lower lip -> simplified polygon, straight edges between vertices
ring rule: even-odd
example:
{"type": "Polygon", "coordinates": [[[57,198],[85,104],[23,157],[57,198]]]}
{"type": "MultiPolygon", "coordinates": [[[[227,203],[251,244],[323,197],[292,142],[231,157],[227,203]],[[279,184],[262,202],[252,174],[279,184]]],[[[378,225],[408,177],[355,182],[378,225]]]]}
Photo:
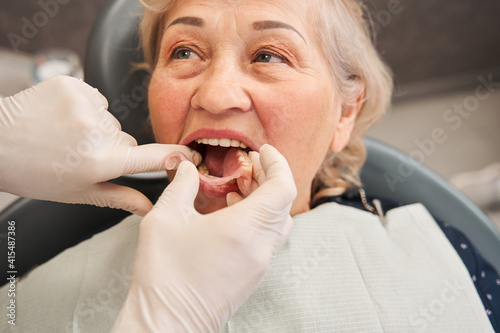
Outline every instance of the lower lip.
{"type": "Polygon", "coordinates": [[[200,191],[204,192],[206,194],[217,197],[225,197],[228,193],[232,192],[236,192],[239,193],[239,189],[237,184],[212,185],[209,185],[202,182],[200,182],[200,191]]]}

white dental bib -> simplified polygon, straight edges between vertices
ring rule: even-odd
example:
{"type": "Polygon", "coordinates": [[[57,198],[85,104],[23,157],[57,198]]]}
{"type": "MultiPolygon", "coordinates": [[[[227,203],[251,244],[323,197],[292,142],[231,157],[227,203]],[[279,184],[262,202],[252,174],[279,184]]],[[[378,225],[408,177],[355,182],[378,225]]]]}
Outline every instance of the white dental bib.
{"type": "MultiPolygon", "coordinates": [[[[262,284],[223,328],[223,332],[458,332],[493,332],[483,306],[466,269],[458,255],[424,207],[418,204],[389,210],[384,227],[376,215],[331,202],[294,217],[294,228],[287,243],[273,261],[262,284]]],[[[0,332],[109,332],[125,299],[133,260],[137,243],[140,217],[132,216],[119,224],[65,251],[47,263],[32,271],[27,278],[17,284],[16,299],[16,326],[8,325],[6,319],[0,322],[0,332]]],[[[0,306],[5,309],[9,298],[1,297],[0,306]]],[[[7,285],[0,289],[0,294],[7,295],[7,285]]]]}
{"type": "Polygon", "coordinates": [[[309,212],[294,217],[294,229],[287,243],[272,263],[263,283],[231,319],[223,332],[449,332],[493,332],[483,306],[464,264],[439,227],[424,207],[419,204],[397,208],[387,212],[384,226],[376,215],[354,208],[333,203],[326,203],[309,212]]]}

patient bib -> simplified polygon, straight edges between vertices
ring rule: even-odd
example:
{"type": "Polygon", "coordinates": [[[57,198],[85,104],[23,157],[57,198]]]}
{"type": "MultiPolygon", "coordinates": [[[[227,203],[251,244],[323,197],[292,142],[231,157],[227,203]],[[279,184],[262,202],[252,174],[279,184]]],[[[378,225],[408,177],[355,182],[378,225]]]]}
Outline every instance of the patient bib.
{"type": "MultiPolygon", "coordinates": [[[[310,211],[294,217],[294,228],[287,243],[273,260],[262,284],[223,328],[223,332],[399,332],[493,332],[483,306],[465,267],[458,255],[424,207],[418,204],[394,209],[387,213],[384,226],[377,216],[361,210],[332,203],[326,203],[310,211]]],[[[125,299],[138,238],[140,217],[132,216],[119,224],[65,251],[47,263],[32,271],[27,278],[18,283],[16,294],[16,326],[8,325],[6,318],[0,324],[0,332],[109,332],[125,299]]],[[[6,309],[8,297],[0,297],[0,305],[6,309]]],[[[0,293],[6,296],[8,287],[0,288],[0,293]]]]}
{"type": "Polygon", "coordinates": [[[294,228],[288,242],[273,261],[262,284],[230,320],[222,332],[448,332],[494,332],[466,268],[450,243],[425,208],[418,204],[393,209],[387,213],[384,225],[376,215],[354,208],[333,203],[326,203],[309,212],[294,217],[294,228]]]}

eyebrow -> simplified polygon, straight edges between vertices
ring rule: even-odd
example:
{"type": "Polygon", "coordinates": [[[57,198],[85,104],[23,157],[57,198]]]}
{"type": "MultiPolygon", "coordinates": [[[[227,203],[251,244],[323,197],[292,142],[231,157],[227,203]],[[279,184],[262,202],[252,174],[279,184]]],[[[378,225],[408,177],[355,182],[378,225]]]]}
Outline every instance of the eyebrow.
{"type": "Polygon", "coordinates": [[[256,30],[278,29],[287,29],[292,31],[296,33],[307,43],[305,39],[295,28],[288,24],[283,22],[277,21],[258,21],[253,23],[253,28],[256,30]]]}
{"type": "Polygon", "coordinates": [[[195,17],[191,17],[187,16],[185,17],[181,17],[176,19],[171,23],[170,23],[166,29],[167,29],[173,25],[180,24],[184,24],[199,27],[203,27],[205,23],[205,21],[201,18],[195,17]]]}
{"type": "MultiPolygon", "coordinates": [[[[283,22],[277,21],[265,20],[267,21],[258,21],[253,23],[253,28],[256,30],[279,29],[287,29],[292,31],[296,33],[307,43],[305,39],[295,28],[288,24],[283,22]]],[[[176,19],[168,25],[167,29],[172,26],[178,24],[184,24],[198,27],[202,27],[205,25],[205,21],[201,18],[197,17],[185,16],[187,17],[181,17],[176,19]]]]}

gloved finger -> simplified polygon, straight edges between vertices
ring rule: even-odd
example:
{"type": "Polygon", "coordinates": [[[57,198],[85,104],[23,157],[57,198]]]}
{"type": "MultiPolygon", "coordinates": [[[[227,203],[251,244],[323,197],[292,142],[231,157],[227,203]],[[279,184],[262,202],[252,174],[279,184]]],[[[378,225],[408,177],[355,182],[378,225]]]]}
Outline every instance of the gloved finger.
{"type": "Polygon", "coordinates": [[[252,151],[250,153],[249,151],[249,156],[251,159],[253,166],[253,177],[257,182],[259,185],[263,183],[265,181],[266,177],[265,173],[262,167],[262,165],[260,161],[260,155],[258,152],[252,151]]]}
{"type": "MultiPolygon", "coordinates": [[[[137,140],[131,135],[127,133],[122,131],[118,131],[118,129],[115,129],[119,132],[118,134],[120,138],[120,142],[126,146],[130,149],[134,147],[138,146],[137,140]]],[[[130,155],[129,153],[126,155],[130,155]]]]}
{"type": "Polygon", "coordinates": [[[115,116],[105,108],[101,108],[100,111],[99,118],[100,116],[99,123],[99,129],[100,129],[104,132],[111,132],[117,129],[121,132],[122,128],[121,124],[115,116]]]}
{"type": "Polygon", "coordinates": [[[248,182],[241,177],[236,179],[237,184],[240,191],[243,195],[243,197],[248,197],[254,190],[258,188],[258,183],[253,179],[252,178],[248,184],[246,183],[248,182]]]}
{"type": "Polygon", "coordinates": [[[147,145],[143,145],[131,148],[122,171],[122,175],[153,171],[165,170],[166,168],[164,164],[165,157],[171,153],[178,151],[183,153],[191,161],[197,166],[201,161],[201,155],[197,152],[192,150],[186,146],[178,145],[154,144],[149,144],[147,145]]]}
{"type": "Polygon", "coordinates": [[[284,173],[289,178],[293,178],[290,168],[285,158],[279,153],[277,149],[268,144],[264,144],[260,149],[260,161],[262,165],[262,168],[266,175],[267,179],[274,178],[281,179],[284,173]]]}
{"type": "Polygon", "coordinates": [[[238,187],[243,196],[247,197],[254,191],[258,188],[259,184],[261,184],[265,181],[266,177],[265,173],[262,167],[260,160],[260,153],[253,151],[249,152],[249,156],[252,162],[252,178],[249,185],[242,178],[238,178],[237,181],[238,187]]]}
{"type": "Polygon", "coordinates": [[[74,83],[78,88],[84,90],[88,98],[92,101],[96,108],[96,109],[100,109],[102,108],[107,109],[108,107],[108,102],[104,95],[101,94],[98,89],[91,86],[83,81],[80,80],[72,77],[68,78],[74,80],[74,83]]]}
{"type": "Polygon", "coordinates": [[[291,171],[285,158],[273,147],[269,145],[263,145],[260,150],[260,160],[262,165],[262,169],[266,176],[266,180],[248,197],[248,204],[257,207],[267,208],[270,212],[277,211],[289,208],[296,196],[297,191],[291,171]]]}
{"type": "Polygon", "coordinates": [[[280,250],[286,242],[293,228],[293,220],[289,214],[283,226],[283,228],[280,234],[278,234],[277,239],[275,243],[272,255],[275,256],[280,250]]]}
{"type": "Polygon", "coordinates": [[[231,192],[226,195],[226,200],[228,207],[229,207],[243,200],[243,197],[237,193],[235,192],[231,192]]]}
{"type": "Polygon", "coordinates": [[[184,222],[188,222],[191,217],[198,214],[194,207],[194,201],[198,192],[199,184],[199,178],[197,169],[191,162],[183,161],[180,164],[173,180],[164,191],[153,208],[153,211],[166,211],[177,210],[181,215],[184,222]]]}
{"type": "Polygon", "coordinates": [[[105,96],[101,94],[97,88],[94,88],[84,82],[83,83],[87,86],[85,87],[88,92],[88,96],[97,109],[102,109],[100,108],[108,109],[108,102],[105,96]]]}
{"type": "Polygon", "coordinates": [[[64,89],[69,89],[74,90],[76,94],[82,94],[86,96],[93,104],[96,110],[103,108],[108,109],[108,102],[106,98],[95,88],[89,85],[83,81],[79,79],[68,76],[60,75],[51,78],[42,82],[38,85],[34,87],[38,89],[43,89],[47,86],[47,89],[53,89],[58,86],[64,87],[64,89]]]}
{"type": "Polygon", "coordinates": [[[144,216],[151,210],[153,206],[150,200],[143,194],[135,189],[106,182],[94,185],[93,188],[83,197],[88,198],[88,202],[83,202],[81,203],[91,204],[102,207],[107,207],[125,210],[140,216],[144,216]]]}

